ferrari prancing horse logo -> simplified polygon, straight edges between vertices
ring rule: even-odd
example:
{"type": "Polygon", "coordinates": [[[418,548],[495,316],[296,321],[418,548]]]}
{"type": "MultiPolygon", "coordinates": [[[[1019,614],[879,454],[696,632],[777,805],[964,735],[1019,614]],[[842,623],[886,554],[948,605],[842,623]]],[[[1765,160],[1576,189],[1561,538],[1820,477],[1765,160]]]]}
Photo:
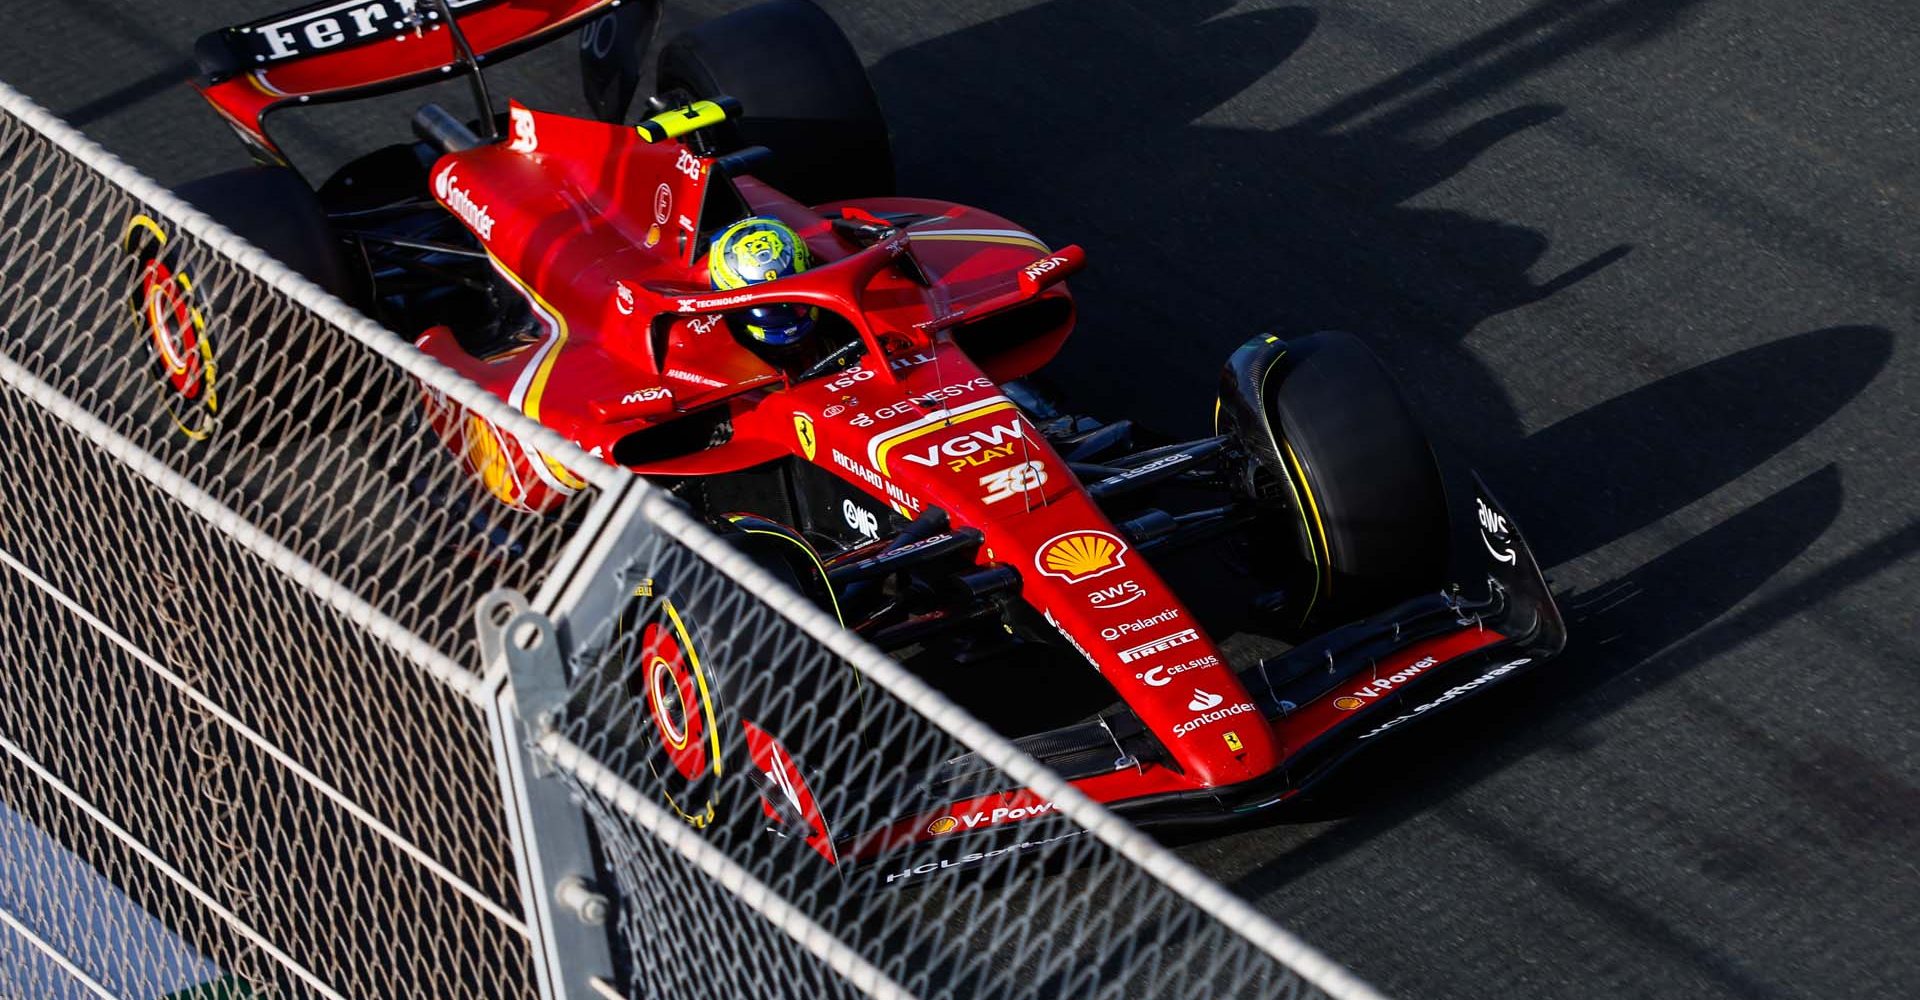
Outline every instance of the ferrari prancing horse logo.
{"type": "Polygon", "coordinates": [[[793,422],[797,437],[805,457],[808,461],[813,461],[817,448],[817,440],[813,422],[807,414],[796,411],[793,415],[793,422]]]}

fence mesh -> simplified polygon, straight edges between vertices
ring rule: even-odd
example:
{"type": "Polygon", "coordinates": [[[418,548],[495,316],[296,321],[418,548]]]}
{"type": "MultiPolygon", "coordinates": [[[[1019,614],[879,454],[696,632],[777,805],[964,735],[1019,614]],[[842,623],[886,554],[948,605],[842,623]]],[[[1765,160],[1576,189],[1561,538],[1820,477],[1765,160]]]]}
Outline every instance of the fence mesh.
{"type": "Polygon", "coordinates": [[[619,887],[618,940],[625,942],[631,996],[738,995],[860,995],[845,982],[814,992],[824,957],[805,943],[824,934],[884,982],[918,997],[1304,997],[1322,993],[1232,928],[1188,902],[871,679],[671,533],[656,526],[605,572],[620,598],[615,615],[570,623],[570,697],[548,745],[589,806],[619,887]],[[768,919],[750,920],[722,883],[762,887],[806,919],[809,930],[783,934],[768,919]],[[730,875],[700,865],[671,840],[676,826],[730,862],[730,875]]]}
{"type": "Polygon", "coordinates": [[[609,611],[555,609],[570,643],[565,703],[534,732],[540,753],[590,816],[617,961],[609,991],[625,996],[1296,997],[1320,992],[1260,944],[1145,869],[1107,828],[1095,835],[881,683],[862,662],[797,623],[794,594],[746,585],[703,528],[665,518],[664,497],[602,465],[573,469],[593,485],[545,516],[497,505],[469,470],[512,420],[475,388],[436,377],[398,339],[351,317],[178,206],[0,85],[0,603],[0,996],[527,997],[537,980],[471,612],[495,588],[553,592],[615,496],[643,496],[635,546],[617,553],[590,585],[619,595],[609,611]],[[455,411],[444,442],[421,417],[423,406],[455,411]]]}
{"type": "MultiPolygon", "coordinates": [[[[478,595],[498,585],[537,591],[594,494],[590,489],[547,518],[496,505],[420,418],[423,389],[369,340],[320,317],[11,113],[0,114],[0,359],[9,389],[0,393],[0,656],[0,806],[47,833],[47,848],[99,872],[163,925],[177,949],[246,979],[260,996],[528,996],[533,990],[522,910],[487,720],[472,698],[480,665],[470,614],[478,595]]],[[[106,980],[141,963],[113,953],[117,936],[32,859],[55,855],[1,847],[0,907],[16,914],[13,948],[37,938],[106,980]]],[[[0,969],[0,996],[43,996],[11,975],[55,975],[36,963],[0,969]]],[[[132,995],[158,996],[185,985],[163,970],[150,982],[119,982],[132,995]]]]}

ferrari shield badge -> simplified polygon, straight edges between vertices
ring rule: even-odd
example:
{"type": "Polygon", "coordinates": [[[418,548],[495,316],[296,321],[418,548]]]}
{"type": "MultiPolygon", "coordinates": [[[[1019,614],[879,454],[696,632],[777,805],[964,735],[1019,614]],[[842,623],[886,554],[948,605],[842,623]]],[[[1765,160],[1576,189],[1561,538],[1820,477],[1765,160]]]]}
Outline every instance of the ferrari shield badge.
{"type": "Polygon", "coordinates": [[[804,413],[796,412],[792,415],[796,435],[805,457],[810,461],[814,459],[817,447],[814,424],[810,417],[804,413]]]}

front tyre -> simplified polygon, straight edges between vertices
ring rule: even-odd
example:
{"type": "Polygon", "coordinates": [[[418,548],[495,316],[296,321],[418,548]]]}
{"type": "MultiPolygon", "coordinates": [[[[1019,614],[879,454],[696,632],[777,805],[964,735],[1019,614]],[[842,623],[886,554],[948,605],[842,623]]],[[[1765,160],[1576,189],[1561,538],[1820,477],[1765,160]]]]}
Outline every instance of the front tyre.
{"type": "Polygon", "coordinates": [[[1430,443],[1385,367],[1359,339],[1346,333],[1322,332],[1295,339],[1257,338],[1236,352],[1223,374],[1220,423],[1254,459],[1250,488],[1258,501],[1275,507],[1271,533],[1311,568],[1311,583],[1296,602],[1301,621],[1339,622],[1364,615],[1444,583],[1449,533],[1444,491],[1430,443]]]}

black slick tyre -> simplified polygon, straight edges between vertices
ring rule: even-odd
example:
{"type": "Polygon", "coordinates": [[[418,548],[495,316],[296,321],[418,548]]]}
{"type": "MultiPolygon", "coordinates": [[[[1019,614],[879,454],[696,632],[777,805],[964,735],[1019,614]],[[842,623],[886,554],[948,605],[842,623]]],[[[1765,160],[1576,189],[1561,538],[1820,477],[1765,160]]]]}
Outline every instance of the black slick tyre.
{"type": "Polygon", "coordinates": [[[1450,535],[1442,480],[1428,440],[1384,365],[1358,338],[1346,333],[1322,332],[1262,347],[1264,357],[1240,374],[1239,406],[1222,407],[1244,445],[1263,467],[1287,510],[1275,512],[1273,528],[1313,570],[1309,589],[1293,601],[1303,619],[1332,624],[1376,611],[1392,603],[1442,585],[1450,535]]]}
{"type": "MultiPolygon", "coordinates": [[[[715,568],[677,547],[651,562],[653,576],[638,583],[616,622],[616,641],[598,668],[604,677],[589,689],[623,692],[625,700],[584,707],[599,717],[598,728],[627,734],[626,757],[642,767],[643,784],[669,810],[694,828],[744,838],[772,828],[797,845],[798,855],[833,860],[832,797],[847,794],[831,777],[837,762],[857,758],[861,692],[857,673],[826,653],[809,649],[771,610],[747,598],[715,568]]],[[[808,584],[789,568],[785,540],[732,524],[714,525],[725,539],[785,583],[805,592],[808,584]]]]}
{"type": "Polygon", "coordinates": [[[754,175],[793,198],[809,204],[893,194],[894,172],[887,126],[870,82],[850,42],[827,14],[808,0],[772,0],[703,23],[670,40],[658,56],[659,93],[679,91],[699,99],[726,95],[741,101],[743,115],[710,131],[722,150],[761,144],[772,151],[772,159],[754,175]]]}
{"type": "MultiPolygon", "coordinates": [[[[262,388],[246,375],[283,352],[285,336],[267,316],[286,311],[265,309],[257,282],[177,228],[170,220],[141,214],[126,220],[120,242],[131,263],[129,305],[138,337],[141,366],[149,371],[171,423],[189,439],[205,439],[224,426],[231,432],[243,426],[256,438],[266,413],[247,414],[235,401],[258,397],[262,388]]],[[[350,295],[354,288],[336,240],[314,192],[291,170],[279,167],[251,167],[196,180],[178,190],[183,198],[273,257],[337,295],[350,295]]]]}

